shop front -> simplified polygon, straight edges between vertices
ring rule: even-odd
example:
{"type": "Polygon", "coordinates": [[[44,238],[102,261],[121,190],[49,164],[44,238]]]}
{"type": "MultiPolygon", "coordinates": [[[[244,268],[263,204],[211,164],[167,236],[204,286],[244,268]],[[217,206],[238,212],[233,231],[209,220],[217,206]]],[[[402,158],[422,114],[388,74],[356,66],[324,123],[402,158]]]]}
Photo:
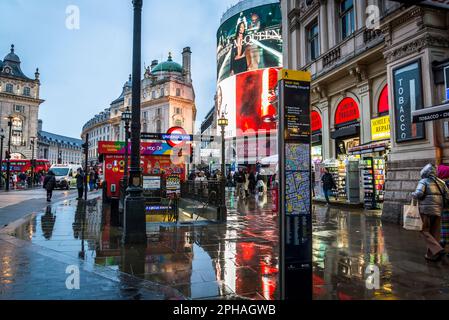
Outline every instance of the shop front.
{"type": "Polygon", "coordinates": [[[350,154],[349,150],[360,145],[360,113],[358,104],[352,97],[347,97],[342,100],[336,109],[335,118],[335,130],[331,133],[331,137],[335,142],[336,158],[324,162],[324,168],[327,168],[334,177],[334,180],[337,186],[335,193],[336,198],[344,202],[355,203],[360,203],[359,162],[360,156],[350,154]]]}
{"type": "Polygon", "coordinates": [[[378,117],[371,119],[371,142],[361,145],[353,147],[349,149],[349,154],[353,156],[360,157],[360,185],[362,186],[360,195],[366,209],[381,209],[384,201],[385,189],[387,155],[391,149],[390,142],[391,132],[388,99],[388,86],[386,85],[381,92],[379,100],[377,104],[377,111],[378,117]]]}

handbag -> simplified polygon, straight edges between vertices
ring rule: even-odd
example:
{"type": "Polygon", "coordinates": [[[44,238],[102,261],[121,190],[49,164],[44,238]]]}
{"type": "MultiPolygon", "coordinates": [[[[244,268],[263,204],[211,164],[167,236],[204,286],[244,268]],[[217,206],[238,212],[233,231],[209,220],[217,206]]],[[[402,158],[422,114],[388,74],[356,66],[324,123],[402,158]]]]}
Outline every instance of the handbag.
{"type": "Polygon", "coordinates": [[[412,200],[410,205],[405,205],[403,210],[403,225],[404,229],[412,231],[422,231],[423,223],[420,215],[419,210],[418,202],[415,204],[413,200],[412,200]]]}

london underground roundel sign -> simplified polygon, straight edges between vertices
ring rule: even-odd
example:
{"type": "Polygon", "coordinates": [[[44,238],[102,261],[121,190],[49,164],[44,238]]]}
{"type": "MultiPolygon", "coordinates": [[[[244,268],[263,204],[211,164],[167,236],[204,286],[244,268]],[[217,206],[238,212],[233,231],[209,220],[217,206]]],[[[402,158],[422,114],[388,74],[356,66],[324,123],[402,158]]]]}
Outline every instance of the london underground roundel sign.
{"type": "Polygon", "coordinates": [[[185,136],[187,136],[187,134],[185,130],[181,127],[171,127],[167,132],[167,142],[171,147],[175,147],[180,146],[184,144],[186,140],[185,136]]]}

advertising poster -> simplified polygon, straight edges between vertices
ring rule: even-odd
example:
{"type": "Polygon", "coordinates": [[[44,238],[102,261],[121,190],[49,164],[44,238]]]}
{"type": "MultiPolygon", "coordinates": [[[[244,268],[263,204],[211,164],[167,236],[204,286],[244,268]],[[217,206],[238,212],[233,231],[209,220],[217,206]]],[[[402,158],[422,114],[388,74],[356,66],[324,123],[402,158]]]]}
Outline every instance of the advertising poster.
{"type": "Polygon", "coordinates": [[[167,177],[166,182],[166,187],[167,195],[171,195],[176,194],[174,195],[179,195],[181,191],[181,184],[180,177],[177,175],[171,175],[167,177]]]}
{"type": "Polygon", "coordinates": [[[449,101],[449,66],[447,68],[446,66],[444,70],[445,86],[445,96],[447,101],[449,101]]]}
{"type": "Polygon", "coordinates": [[[396,142],[405,142],[425,138],[424,123],[413,123],[412,112],[423,108],[422,86],[421,73],[421,64],[419,60],[410,64],[398,68],[393,71],[394,87],[396,138],[396,142]]]}
{"type": "Polygon", "coordinates": [[[144,191],[155,191],[160,190],[161,186],[161,177],[159,176],[144,176],[143,179],[143,187],[144,191]]]}
{"type": "Polygon", "coordinates": [[[248,71],[272,67],[282,67],[282,45],[281,22],[282,24],[280,5],[277,3],[257,7],[243,11],[227,20],[222,24],[217,33],[217,75],[218,83],[229,77],[248,71]]]}
{"type": "Polygon", "coordinates": [[[217,128],[219,128],[218,123],[218,119],[221,118],[222,114],[227,118],[229,122],[227,127],[225,129],[225,138],[231,138],[236,136],[236,77],[230,77],[219,84],[217,88],[217,102],[216,100],[217,112],[216,118],[217,124],[217,128]]]}

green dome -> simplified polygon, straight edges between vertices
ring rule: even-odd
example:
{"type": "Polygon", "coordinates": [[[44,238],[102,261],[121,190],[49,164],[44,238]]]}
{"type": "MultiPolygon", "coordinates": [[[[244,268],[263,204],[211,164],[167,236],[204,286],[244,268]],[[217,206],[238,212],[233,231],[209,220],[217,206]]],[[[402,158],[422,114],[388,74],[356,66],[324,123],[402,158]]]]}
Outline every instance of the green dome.
{"type": "Polygon", "coordinates": [[[170,53],[167,61],[159,63],[157,66],[152,69],[151,73],[154,74],[160,72],[177,72],[182,73],[183,71],[183,69],[181,65],[173,61],[172,58],[171,53],[170,53]]]}

